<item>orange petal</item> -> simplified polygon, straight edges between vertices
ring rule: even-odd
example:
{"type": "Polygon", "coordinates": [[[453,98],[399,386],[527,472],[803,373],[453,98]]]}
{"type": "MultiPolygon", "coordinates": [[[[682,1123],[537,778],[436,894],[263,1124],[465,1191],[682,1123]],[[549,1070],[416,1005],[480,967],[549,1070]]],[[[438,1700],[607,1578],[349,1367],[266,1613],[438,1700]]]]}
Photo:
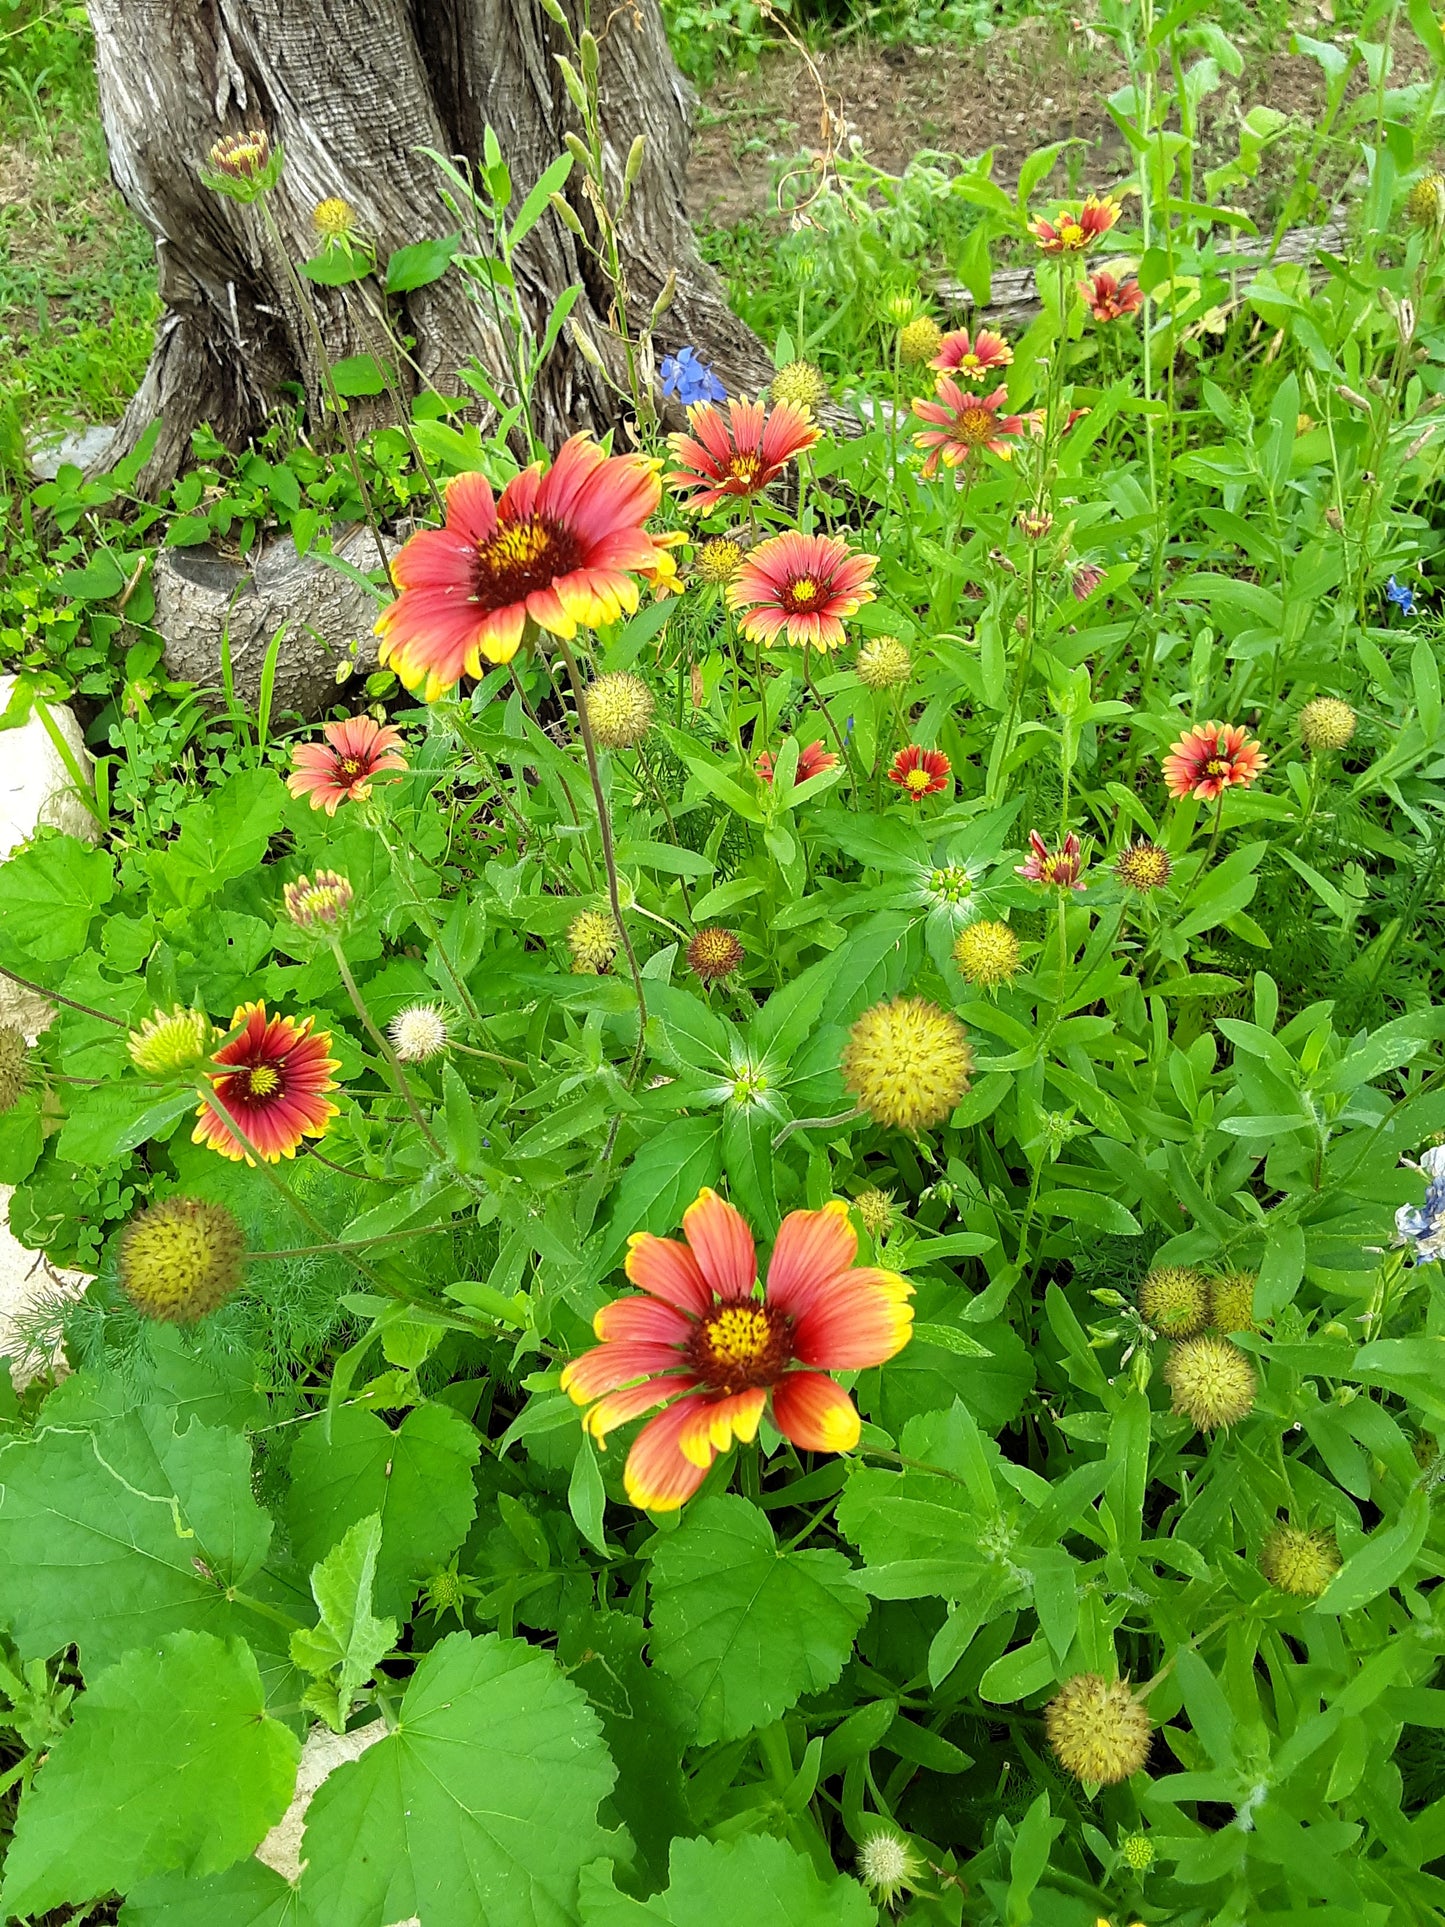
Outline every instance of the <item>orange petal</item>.
{"type": "Polygon", "coordinates": [[[908,1298],[910,1289],[902,1278],[887,1288],[873,1283],[855,1284],[850,1278],[837,1281],[817,1294],[796,1322],[793,1334],[794,1357],[801,1363],[829,1370],[861,1369],[882,1363],[902,1349],[911,1335],[913,1313],[908,1298]]]}
{"type": "Polygon", "coordinates": [[[850,1222],[847,1204],[836,1200],[818,1211],[794,1211],[783,1220],[768,1267],[766,1293],[768,1304],[795,1317],[801,1315],[818,1289],[848,1270],[856,1257],[858,1240],[850,1222]]]}
{"type": "Polygon", "coordinates": [[[686,1244],[639,1231],[630,1237],[624,1272],[630,1281],[653,1296],[685,1312],[701,1314],[711,1306],[712,1293],[698,1266],[697,1260],[686,1244]]]}
{"type": "Polygon", "coordinates": [[[736,1301],[750,1296],[757,1277],[757,1263],[753,1235],[742,1215],[710,1188],[705,1186],[683,1216],[683,1231],[704,1278],[720,1299],[736,1301]]]}
{"type": "Polygon", "coordinates": [[[678,1447],[685,1459],[706,1471],[720,1451],[728,1450],[735,1438],[749,1443],[755,1436],[767,1396],[766,1390],[756,1388],[729,1396],[689,1400],[688,1422],[678,1432],[678,1447]]]}
{"type": "Polygon", "coordinates": [[[680,1432],[693,1421],[689,1408],[696,1402],[696,1394],[687,1394],[660,1413],[641,1430],[629,1453],[624,1473],[626,1495],[635,1506],[652,1511],[675,1510],[697,1490],[706,1472],[683,1456],[678,1443],[680,1432]]]}
{"type": "Polygon", "coordinates": [[[603,1343],[585,1352],[566,1366],[561,1374],[561,1385],[575,1403],[582,1404],[635,1380],[666,1371],[680,1362],[677,1349],[670,1344],[653,1341],[634,1341],[623,1343],[603,1343]]]}
{"type": "Polygon", "coordinates": [[[773,1418],[779,1430],[802,1450],[844,1452],[857,1446],[862,1426],[852,1399],[835,1381],[821,1372],[790,1372],[773,1390],[773,1418]]]}
{"type": "Polygon", "coordinates": [[[622,1297],[602,1307],[594,1318],[594,1330],[598,1339],[605,1342],[626,1341],[661,1342],[680,1347],[685,1345],[695,1328],[693,1322],[673,1307],[654,1297],[622,1297]]]}
{"type": "Polygon", "coordinates": [[[583,1417],[583,1427],[605,1450],[605,1441],[609,1432],[676,1396],[693,1390],[700,1381],[688,1373],[649,1379],[641,1385],[616,1391],[597,1401],[583,1417]]]}

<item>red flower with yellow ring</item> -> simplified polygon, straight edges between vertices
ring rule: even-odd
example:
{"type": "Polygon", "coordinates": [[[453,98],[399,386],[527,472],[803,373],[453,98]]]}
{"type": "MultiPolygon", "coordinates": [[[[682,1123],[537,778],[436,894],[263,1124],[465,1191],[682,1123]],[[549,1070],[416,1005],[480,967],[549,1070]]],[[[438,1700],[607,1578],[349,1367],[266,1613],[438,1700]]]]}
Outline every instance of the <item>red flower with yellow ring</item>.
{"type": "Polygon", "coordinates": [[[929,364],[933,369],[971,381],[982,382],[990,375],[1010,365],[1014,358],[1012,348],[1002,336],[989,330],[980,330],[973,339],[965,328],[948,332],[942,338],[938,351],[929,364]]]}
{"type": "Polygon", "coordinates": [[[1050,255],[1084,251],[1114,227],[1120,216],[1120,206],[1112,198],[1090,195],[1076,208],[1066,206],[1060,208],[1053,222],[1040,217],[1030,220],[1027,224],[1041,251],[1050,255]]]}
{"type": "Polygon", "coordinates": [[[1171,797],[1191,796],[1206,802],[1215,801],[1228,787],[1248,788],[1268,766],[1258,741],[1250,737],[1244,726],[1230,726],[1214,721],[1192,727],[1173,746],[1163,761],[1163,776],[1171,797]]]}
{"type": "Polygon", "coordinates": [[[400,593],[377,621],[380,660],[429,702],[455,685],[463,674],[480,677],[483,665],[509,662],[521,645],[529,622],[565,640],[636,611],[640,597],[634,573],[666,582],[671,557],[642,526],[660,505],[658,463],[641,455],[609,456],[586,434],[570,437],[548,470],[536,463],[514,478],[496,499],[486,477],[474,471],[458,475],[447,485],[445,526],[411,536],[391,565],[400,593]]]}
{"type": "Polygon", "coordinates": [[[330,1033],[313,1031],[314,1018],[268,1017],[264,1001],[238,1006],[232,1021],[239,1034],[217,1051],[208,1075],[215,1095],[198,1106],[193,1142],[206,1144],[229,1159],[254,1164],[254,1158],[232,1128],[233,1121],[265,1162],[293,1157],[304,1136],[322,1137],[337,1109],[324,1095],[337,1087],[330,1074],[340,1067],[330,1056],[330,1033]]]}
{"type": "Polygon", "coordinates": [[[566,1366],[561,1384],[577,1404],[589,1406],[582,1423],[600,1444],[615,1427],[663,1406],[641,1431],[630,1449],[623,1480],[631,1503],[651,1511],[675,1510],[696,1491],[719,1452],[754,1438],[765,1408],[779,1431],[801,1450],[842,1452],[857,1445],[861,1424],[852,1400],[828,1373],[879,1365],[902,1349],[912,1332],[911,1284],[899,1274],[854,1263],[858,1247],[845,1202],[790,1214],[782,1223],[760,1295],[754,1237],[742,1214],[706,1187],[683,1216],[684,1243],[639,1232],[630,1239],[625,1273],[644,1295],[618,1299],[599,1310],[593,1326],[601,1343],[566,1366]]]}

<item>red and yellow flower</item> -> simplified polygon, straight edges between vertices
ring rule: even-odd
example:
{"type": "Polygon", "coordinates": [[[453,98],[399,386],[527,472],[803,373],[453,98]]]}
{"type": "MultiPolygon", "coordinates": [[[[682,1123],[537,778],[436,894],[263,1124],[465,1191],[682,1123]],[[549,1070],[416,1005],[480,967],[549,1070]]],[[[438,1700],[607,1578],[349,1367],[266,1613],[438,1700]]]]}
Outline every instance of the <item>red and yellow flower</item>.
{"type": "Polygon", "coordinates": [[[929,363],[932,368],[970,381],[983,382],[989,375],[1008,367],[1014,359],[1012,348],[1000,334],[983,329],[971,340],[967,328],[951,331],[943,336],[938,351],[929,363]]]}
{"type": "Polygon", "coordinates": [[[636,611],[640,596],[634,573],[666,581],[670,557],[643,526],[661,502],[657,463],[642,455],[608,456],[589,436],[572,436],[548,470],[535,463],[509,482],[498,499],[481,473],[459,474],[447,486],[445,527],[413,535],[392,563],[392,574],[401,592],[377,622],[380,660],[393,668],[409,689],[424,688],[425,699],[434,700],[466,674],[480,676],[483,663],[507,663],[518,651],[529,623],[569,641],[581,626],[595,628],[636,611]]]}
{"type": "Polygon", "coordinates": [[[1028,227],[1042,252],[1052,255],[1085,250],[1113,228],[1120,217],[1120,207],[1112,198],[1090,195],[1076,208],[1067,206],[1060,208],[1054,222],[1039,217],[1028,221],[1028,227]]]}
{"type": "Polygon", "coordinates": [[[378,725],[371,717],[364,715],[324,724],[325,743],[299,745],[292,750],[292,770],[286,780],[291,796],[298,798],[309,793],[313,810],[323,808],[333,817],[342,802],[368,798],[373,780],[407,768],[401,733],[393,727],[378,725]]]}
{"type": "Polygon", "coordinates": [[[897,752],[888,771],[888,780],[898,786],[910,802],[920,802],[924,796],[946,790],[951,774],[951,765],[947,756],[936,750],[927,750],[917,745],[908,745],[897,752]]]}
{"type": "Polygon", "coordinates": [[[788,643],[825,650],[839,647],[845,639],[844,622],[875,595],[868,582],[878,564],[877,556],[853,552],[843,537],[789,531],[764,541],[750,551],[727,589],[728,605],[742,614],[741,627],[747,639],[770,645],[782,635],[788,643]]]}
{"type": "Polygon", "coordinates": [[[1228,787],[1248,788],[1268,766],[1257,740],[1250,738],[1244,726],[1228,726],[1213,721],[1190,728],[1173,746],[1163,761],[1164,779],[1170,794],[1178,799],[1190,795],[1202,801],[1215,801],[1228,787]]]}
{"type": "Polygon", "coordinates": [[[1087,277],[1084,286],[1084,301],[1096,322],[1108,323],[1138,311],[1142,305],[1144,296],[1137,280],[1133,278],[1121,280],[1109,271],[1100,270],[1087,277]]]}
{"type": "Polygon", "coordinates": [[[1060,888],[1084,890],[1082,849],[1078,836],[1069,832],[1056,851],[1050,851],[1042,836],[1035,829],[1029,832],[1030,853],[1024,865],[1015,866],[1016,874],[1029,880],[1060,888]]]}
{"type": "Polygon", "coordinates": [[[337,1087],[330,1074],[340,1065],[329,1057],[330,1033],[313,1031],[314,1018],[267,1017],[264,1000],[238,1006],[231,1026],[241,1032],[217,1051],[207,1075],[215,1095],[199,1105],[193,1142],[206,1144],[228,1158],[252,1164],[256,1161],[231,1126],[233,1121],[265,1162],[293,1157],[304,1136],[321,1137],[338,1110],[324,1095],[337,1087]]]}
{"type": "MultiPolygon", "coordinates": [[[[823,739],[819,738],[800,749],[795,774],[795,783],[800,784],[811,777],[825,772],[836,765],[839,758],[825,749],[823,739]]],[[[764,750],[756,758],[755,767],[762,780],[770,785],[774,779],[774,757],[770,751],[764,750]]]]}
{"type": "Polygon", "coordinates": [[[691,433],[671,434],[668,445],[681,466],[667,477],[669,488],[689,498],[688,506],[702,513],[726,498],[749,498],[759,494],[784,471],[790,461],[820,441],[821,431],[804,408],[789,402],[777,402],[769,411],[761,401],[737,400],[727,403],[727,421],[714,403],[699,403],[687,410],[691,433]]]}
{"type": "Polygon", "coordinates": [[[643,1295],[620,1298],[599,1310],[593,1326],[601,1343],[565,1367],[561,1382],[575,1403],[589,1407],[582,1423],[600,1444],[615,1427],[654,1411],[631,1447],[623,1477],[630,1501],[650,1511],[674,1510],[696,1491],[717,1455],[737,1440],[751,1441],[768,1406],[777,1429],[801,1450],[839,1452],[856,1446],[861,1424],[851,1398],[828,1374],[879,1365],[902,1349],[912,1332],[911,1285],[898,1273],[856,1264],[857,1242],[845,1202],[789,1214],[780,1228],[760,1294],[754,1236],[739,1211],[705,1187],[683,1216],[684,1243],[639,1232],[630,1239],[625,1274],[643,1295]]]}
{"type": "Polygon", "coordinates": [[[1008,391],[1002,385],[987,397],[965,392],[949,375],[938,377],[935,399],[913,399],[912,412],[931,427],[912,436],[916,448],[930,451],[921,471],[926,478],[936,474],[940,461],[947,467],[957,467],[984,448],[1006,460],[1011,458],[1010,441],[1022,433],[1026,425],[1024,416],[1002,414],[1008,391]]]}

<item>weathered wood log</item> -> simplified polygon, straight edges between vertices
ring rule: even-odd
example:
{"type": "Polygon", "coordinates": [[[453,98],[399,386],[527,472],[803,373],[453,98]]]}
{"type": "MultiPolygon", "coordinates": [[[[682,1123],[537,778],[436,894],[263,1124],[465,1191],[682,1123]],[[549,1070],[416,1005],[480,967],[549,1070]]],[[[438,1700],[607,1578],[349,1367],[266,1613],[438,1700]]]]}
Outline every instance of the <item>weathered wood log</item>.
{"type": "MultiPolygon", "coordinates": [[[[1337,252],[1345,242],[1344,224],[1336,222],[1321,226],[1288,230],[1275,248],[1264,238],[1221,239],[1217,252],[1218,265],[1230,275],[1237,296],[1245,290],[1260,267],[1283,262],[1313,263],[1321,252],[1337,252]]],[[[992,276],[989,302],[977,308],[976,320],[992,325],[1028,323],[1041,309],[1034,268],[1001,270],[992,276]]],[[[943,307],[968,314],[976,309],[972,293],[959,282],[945,279],[934,284],[934,294],[943,307]]],[[[1088,262],[1088,272],[1111,265],[1107,257],[1088,262]]]]}
{"type": "MultiPolygon", "coordinates": [[[[393,249],[452,229],[439,195],[440,176],[423,147],[475,165],[490,126],[518,184],[512,210],[558,154],[575,117],[555,60],[567,38],[535,0],[90,0],[103,122],[117,186],[156,238],[164,312],[148,373],[127,412],[113,454],[124,454],[155,419],[162,431],[141,483],[152,490],[184,465],[194,427],[205,422],[234,447],[256,432],[278,400],[299,383],[318,413],[323,389],[320,355],[285,271],[254,210],[207,190],[199,173],[216,138],[258,126],[286,150],[286,170],[269,203],[293,261],[318,251],[310,215],[328,197],[346,200],[383,264],[393,249]]],[[[658,335],[663,350],[690,341],[713,359],[731,391],[757,392],[769,373],[763,348],[728,308],[719,278],[701,261],[684,207],[684,182],[692,98],[669,55],[656,0],[632,0],[598,20],[602,117],[614,196],[635,134],[648,141],[622,235],[630,323],[636,329],[674,271],[677,293],[658,335]]],[[[446,392],[460,392],[459,374],[477,360],[505,392],[511,358],[489,301],[453,269],[442,281],[390,301],[399,332],[412,338],[417,369],[446,392]]],[[[583,285],[574,317],[607,354],[612,291],[579,240],[549,211],[522,246],[517,284],[537,337],[566,288],[583,285]]],[[[606,428],[619,417],[617,396],[564,337],[541,373],[534,409],[539,434],[552,443],[580,427],[606,428]]],[[[354,294],[316,288],[327,358],[377,351],[377,330],[354,294]]],[[[564,192],[584,228],[594,219],[576,174],[564,192]]],[[[562,0],[580,27],[584,0],[562,0]]],[[[388,299],[373,281],[365,289],[374,304],[388,299]]]]}

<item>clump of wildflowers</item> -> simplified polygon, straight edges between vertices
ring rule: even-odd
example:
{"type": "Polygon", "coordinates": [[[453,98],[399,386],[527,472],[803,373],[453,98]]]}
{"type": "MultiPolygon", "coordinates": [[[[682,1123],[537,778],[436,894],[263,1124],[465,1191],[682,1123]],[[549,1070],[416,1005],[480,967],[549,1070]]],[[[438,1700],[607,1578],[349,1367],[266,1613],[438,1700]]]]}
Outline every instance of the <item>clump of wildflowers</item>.
{"type": "Polygon", "coordinates": [[[1070,1678],[1045,1708],[1045,1728],[1051,1747],[1062,1766],[1079,1780],[1096,1786],[1120,1783],[1143,1768],[1149,1755],[1151,1724],[1147,1712],[1125,1682],[1107,1681],[1099,1674],[1085,1673],[1070,1678]]]}
{"type": "Polygon", "coordinates": [[[1420,1206],[1401,1206],[1396,1213],[1396,1244],[1411,1243],[1416,1264],[1438,1262],[1445,1253],[1445,1146],[1433,1146],[1423,1151],[1417,1167],[1427,1179],[1426,1195],[1420,1206]]]}
{"type": "Polygon", "coordinates": [[[586,715],[595,740],[609,750],[633,749],[642,741],[651,725],[655,711],[655,703],[651,690],[641,678],[629,672],[615,672],[599,676],[585,692],[586,715]]]}
{"type": "Polygon", "coordinates": [[[583,910],[573,919],[568,928],[567,939],[575,974],[600,974],[609,969],[620,947],[621,937],[615,920],[610,913],[583,910]]]}
{"type": "Polygon", "coordinates": [[[974,1057],[964,1027],[957,1017],[920,997],[900,997],[870,1006],[854,1023],[840,1061],[845,1085],[876,1122],[913,1133],[946,1121],[968,1090],[974,1057]]]}

